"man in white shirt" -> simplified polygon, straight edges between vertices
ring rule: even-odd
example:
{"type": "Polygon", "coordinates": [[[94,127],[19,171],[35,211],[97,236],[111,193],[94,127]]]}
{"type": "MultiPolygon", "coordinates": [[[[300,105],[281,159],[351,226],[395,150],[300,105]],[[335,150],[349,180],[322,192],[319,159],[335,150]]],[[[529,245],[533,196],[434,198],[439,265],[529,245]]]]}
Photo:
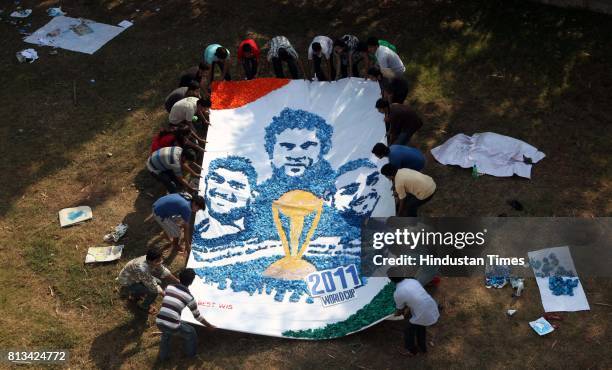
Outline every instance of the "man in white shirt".
{"type": "Polygon", "coordinates": [[[333,66],[333,43],[332,39],[326,36],[316,36],[308,47],[308,57],[310,70],[319,81],[330,81],[335,75],[335,70],[333,66]],[[322,67],[323,60],[325,60],[327,67],[327,71],[325,72],[322,67]]]}
{"type": "Polygon", "coordinates": [[[440,316],[437,303],[425,290],[421,284],[415,279],[395,276],[390,276],[390,279],[397,285],[394,294],[394,299],[396,306],[395,316],[403,315],[406,317],[409,311],[410,317],[407,321],[404,333],[404,349],[401,353],[408,356],[413,356],[417,354],[419,350],[423,353],[427,353],[426,332],[426,327],[433,325],[437,322],[440,316]]]}
{"type": "Polygon", "coordinates": [[[371,54],[375,55],[377,65],[378,65],[381,71],[390,70],[394,77],[401,77],[406,69],[401,59],[398,54],[388,47],[383,45],[379,45],[379,40],[374,37],[370,37],[367,42],[368,49],[371,54]]]}

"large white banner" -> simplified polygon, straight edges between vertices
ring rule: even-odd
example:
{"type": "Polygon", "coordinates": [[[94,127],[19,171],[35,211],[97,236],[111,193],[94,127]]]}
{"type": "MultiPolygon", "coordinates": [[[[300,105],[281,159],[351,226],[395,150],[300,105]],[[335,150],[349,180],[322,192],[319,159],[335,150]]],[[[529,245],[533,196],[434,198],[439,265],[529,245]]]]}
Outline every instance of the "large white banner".
{"type": "MultiPolygon", "coordinates": [[[[193,244],[187,267],[195,268],[198,276],[190,289],[196,298],[202,314],[212,323],[221,328],[265,335],[312,339],[322,339],[345,335],[365,328],[383,319],[393,311],[392,288],[387,278],[363,278],[360,272],[360,223],[365,216],[391,216],[394,212],[391,183],[378,172],[383,163],[370,153],[375,143],[384,141],[385,129],[382,115],[373,107],[381,92],[377,83],[351,78],[332,83],[273,79],[221,83],[215,86],[200,191],[206,199],[206,210],[197,213],[194,227],[193,244]]],[[[184,318],[193,322],[190,312],[183,312],[184,318]]]]}

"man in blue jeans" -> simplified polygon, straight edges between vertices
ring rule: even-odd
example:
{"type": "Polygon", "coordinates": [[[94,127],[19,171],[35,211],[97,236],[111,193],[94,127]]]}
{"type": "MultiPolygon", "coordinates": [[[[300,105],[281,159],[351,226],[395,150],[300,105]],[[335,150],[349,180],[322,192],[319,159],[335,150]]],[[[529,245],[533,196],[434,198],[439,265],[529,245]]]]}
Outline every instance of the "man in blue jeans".
{"type": "Polygon", "coordinates": [[[394,299],[396,306],[395,316],[405,315],[406,321],[406,326],[404,330],[404,347],[399,353],[408,356],[413,356],[420,352],[427,353],[426,327],[436,324],[440,316],[438,306],[435,301],[417,280],[396,275],[390,272],[390,280],[395,284],[394,299]]]}
{"type": "Polygon", "coordinates": [[[195,328],[187,323],[181,320],[181,313],[185,307],[189,308],[194,318],[210,329],[216,328],[205,320],[200,314],[195,300],[188,288],[192,283],[195,277],[194,269],[186,268],[179,273],[180,284],[168,285],[164,293],[164,297],[161,308],[156,319],[156,324],[162,333],[160,344],[159,359],[164,360],[168,359],[171,339],[174,335],[183,338],[185,354],[189,357],[195,356],[197,348],[197,334],[195,328]]]}

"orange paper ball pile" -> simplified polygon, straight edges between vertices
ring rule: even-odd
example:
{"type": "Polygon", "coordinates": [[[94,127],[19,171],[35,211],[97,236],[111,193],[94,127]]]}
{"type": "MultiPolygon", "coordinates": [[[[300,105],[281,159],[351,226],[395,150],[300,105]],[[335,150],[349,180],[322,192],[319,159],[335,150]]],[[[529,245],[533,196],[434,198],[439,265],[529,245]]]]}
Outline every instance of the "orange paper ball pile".
{"type": "Polygon", "coordinates": [[[252,102],[268,94],[272,91],[282,87],[290,81],[289,79],[267,78],[258,78],[258,79],[242,81],[214,81],[212,84],[212,94],[211,99],[212,105],[211,109],[232,109],[237,108],[252,102]]]}

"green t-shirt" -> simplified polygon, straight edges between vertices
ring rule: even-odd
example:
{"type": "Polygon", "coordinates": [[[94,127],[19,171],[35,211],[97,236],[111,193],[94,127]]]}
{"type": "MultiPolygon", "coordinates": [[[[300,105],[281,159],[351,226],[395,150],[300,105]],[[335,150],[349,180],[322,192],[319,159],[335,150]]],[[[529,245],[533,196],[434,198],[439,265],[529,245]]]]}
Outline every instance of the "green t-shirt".
{"type": "Polygon", "coordinates": [[[378,43],[380,46],[385,46],[389,48],[395,52],[397,53],[397,49],[396,46],[385,40],[380,39],[379,38],[378,43]]]}

